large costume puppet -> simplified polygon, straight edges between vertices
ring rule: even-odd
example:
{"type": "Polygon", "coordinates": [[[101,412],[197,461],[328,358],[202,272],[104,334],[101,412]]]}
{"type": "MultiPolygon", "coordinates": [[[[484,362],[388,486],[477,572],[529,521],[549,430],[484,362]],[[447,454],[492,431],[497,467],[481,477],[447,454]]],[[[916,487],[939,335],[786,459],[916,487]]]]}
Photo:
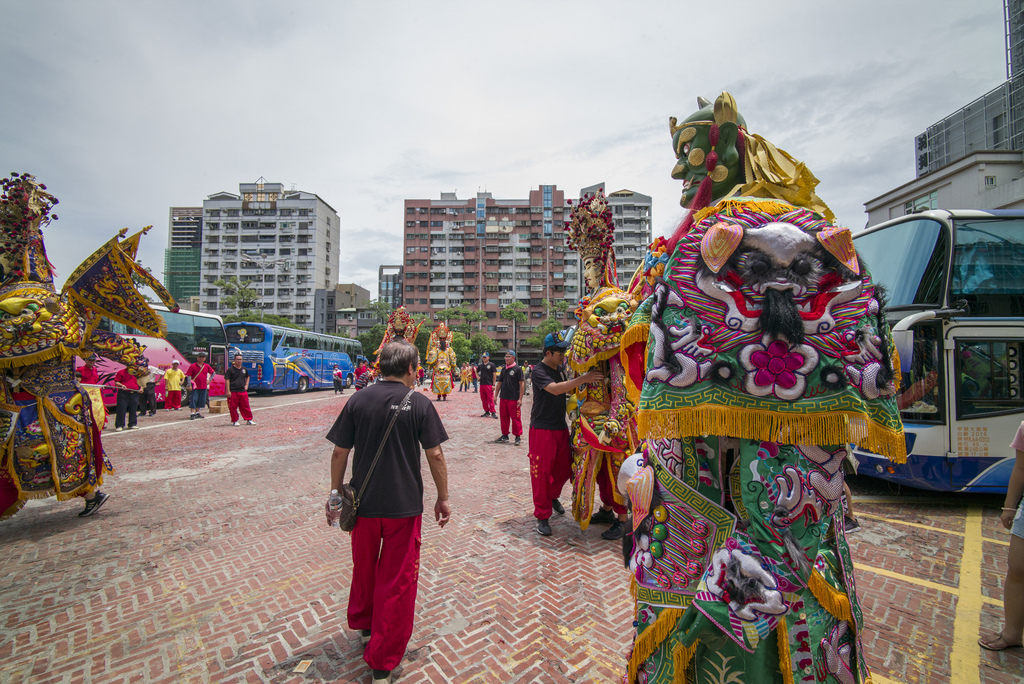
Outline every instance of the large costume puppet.
{"type": "Polygon", "coordinates": [[[448,395],[452,390],[452,371],[456,366],[457,362],[456,353],[452,347],[453,333],[442,321],[431,331],[426,356],[426,365],[431,368],[432,391],[436,396],[438,401],[446,400],[448,395]]]}
{"type": "Polygon", "coordinates": [[[404,306],[400,306],[389,315],[383,339],[375,352],[374,360],[368,372],[370,376],[368,380],[371,381],[379,375],[379,355],[384,346],[391,342],[398,341],[404,341],[410,344],[415,345],[417,335],[422,322],[417,323],[407,311],[404,306]]]}
{"type": "MultiPolygon", "coordinates": [[[[813,192],[813,177],[788,156],[761,140],[759,148],[774,150],[789,166],[766,184],[747,168],[751,156],[738,153],[725,171],[711,164],[708,183],[689,174],[683,202],[693,210],[679,232],[659,245],[665,258],[648,261],[662,272],[652,277],[654,294],[635,313],[622,343],[628,390],[638,396],[638,422],[645,449],[625,462],[620,477],[632,505],[634,534],[628,556],[636,605],[636,635],[628,667],[627,682],[709,684],[721,682],[866,684],[870,680],[859,638],[863,625],[843,523],[843,462],[849,442],[902,461],[906,447],[895,401],[894,353],[883,313],[884,295],[856,254],[849,230],[834,225],[813,192]],[[707,186],[742,174],[755,179],[738,195],[709,195],[698,208],[691,203],[707,186]],[[780,188],[801,189],[782,199],[780,188]]],[[[734,141],[753,138],[742,129],[732,98],[725,94],[680,125],[670,122],[678,157],[692,161],[676,175],[695,173],[700,149],[706,159],[727,128],[734,141]]],[[[718,158],[729,158],[730,149],[715,148],[718,158]]]]}
{"type": "Polygon", "coordinates": [[[58,217],[50,213],[57,200],[29,175],[14,175],[3,182],[0,216],[3,241],[0,245],[0,366],[5,374],[0,387],[0,520],[14,515],[28,500],[56,495],[60,501],[94,493],[111,467],[105,455],[88,393],[75,381],[74,358],[95,353],[121,363],[140,378],[148,373],[148,363],[135,341],[96,329],[103,316],[123,323],[157,338],[166,334],[165,324],[138,293],[132,275],[151,287],[172,310],[178,310],[165,288],[135,262],[139,241],[148,228],[122,241],[127,228],[93,254],[69,276],[60,294],[55,291],[52,268],[46,257],[41,229],[58,217]]]}
{"type": "Polygon", "coordinates": [[[630,294],[618,288],[613,247],[615,227],[603,193],[585,197],[574,209],[567,227],[567,244],[580,254],[584,269],[587,293],[580,301],[576,314],[579,324],[571,338],[567,361],[574,371],[581,374],[593,369],[599,369],[604,375],[604,382],[581,385],[575,392],[575,407],[571,415],[573,423],[573,516],[584,531],[590,523],[596,485],[600,490],[602,505],[625,514],[624,500],[615,485],[622,460],[638,448],[635,407],[626,395],[623,366],[619,358],[620,339],[638,302],[630,294]]]}

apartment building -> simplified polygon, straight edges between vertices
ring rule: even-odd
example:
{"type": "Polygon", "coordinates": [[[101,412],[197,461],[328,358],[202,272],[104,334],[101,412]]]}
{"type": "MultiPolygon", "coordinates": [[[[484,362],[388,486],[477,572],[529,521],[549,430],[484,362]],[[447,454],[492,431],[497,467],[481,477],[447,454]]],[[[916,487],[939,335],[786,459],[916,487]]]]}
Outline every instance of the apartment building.
{"type": "Polygon", "coordinates": [[[201,272],[200,274],[201,246],[203,227],[203,207],[171,207],[169,211],[168,240],[164,263],[163,284],[180,305],[187,308],[187,302],[200,294],[201,272]]]}
{"type": "Polygon", "coordinates": [[[565,300],[575,307],[581,294],[579,257],[565,246],[564,223],[570,215],[564,192],[553,185],[540,185],[523,198],[495,199],[490,192],[480,192],[473,198],[459,200],[454,193],[443,192],[439,200],[423,199],[405,199],[405,221],[403,297],[407,310],[433,316],[437,311],[460,305],[486,313],[487,319],[478,325],[492,338],[507,346],[512,344],[512,326],[498,315],[503,307],[517,300],[526,307],[528,321],[517,328],[519,341],[532,334],[533,327],[548,317],[542,300],[565,300]]]}
{"type": "Polygon", "coordinates": [[[652,207],[652,197],[626,189],[608,193],[603,182],[581,189],[580,198],[600,192],[605,193],[615,226],[614,237],[614,247],[619,288],[625,289],[629,284],[631,277],[643,262],[648,247],[653,240],[652,207]]]}
{"type": "Polygon", "coordinates": [[[222,302],[223,291],[212,283],[235,276],[255,289],[260,299],[258,304],[265,312],[287,317],[296,324],[310,329],[314,328],[315,294],[318,289],[334,291],[338,278],[340,222],[337,212],[315,193],[298,190],[284,190],[283,184],[267,182],[262,178],[254,183],[240,183],[238,194],[222,192],[211,195],[203,202],[203,228],[201,266],[201,292],[202,310],[222,314],[237,313],[222,302]]]}
{"type": "Polygon", "coordinates": [[[403,292],[402,288],[403,272],[403,267],[400,265],[380,265],[378,273],[378,300],[389,303],[394,310],[403,305],[403,292]]]}

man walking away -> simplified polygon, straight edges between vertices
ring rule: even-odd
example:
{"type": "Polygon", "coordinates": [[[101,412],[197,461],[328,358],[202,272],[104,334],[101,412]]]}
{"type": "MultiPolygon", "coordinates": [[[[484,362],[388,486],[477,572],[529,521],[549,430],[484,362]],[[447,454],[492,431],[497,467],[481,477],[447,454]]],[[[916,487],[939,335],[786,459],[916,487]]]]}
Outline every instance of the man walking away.
{"type": "MultiPolygon", "coordinates": [[[[349,398],[326,438],[335,445],[331,459],[331,488],[341,490],[350,452],[354,448],[351,485],[358,493],[379,450],[379,459],[368,479],[351,536],[353,570],[347,615],[349,627],[357,630],[366,645],[363,658],[372,670],[374,684],[390,684],[392,670],[399,666],[412,633],[418,582],[423,496],[420,451],[422,445],[437,492],[433,515],[442,528],[450,518],[446,465],[441,444],[449,438],[431,401],[415,390],[419,360],[417,348],[404,342],[391,342],[382,349],[379,358],[381,380],[349,398]],[[382,448],[381,440],[396,411],[398,417],[382,448]]],[[[328,504],[328,523],[333,518],[328,504]]]]}
{"type": "Polygon", "coordinates": [[[505,355],[505,366],[499,373],[497,377],[496,389],[499,399],[500,423],[502,435],[495,441],[499,443],[509,443],[509,426],[510,422],[516,446],[520,446],[522,432],[521,409],[525,386],[522,368],[516,364],[516,353],[512,350],[508,350],[505,355]]]}
{"type": "Polygon", "coordinates": [[[603,377],[599,371],[594,370],[567,381],[562,366],[568,344],[563,331],[546,335],[544,346],[544,359],[533,367],[532,380],[534,392],[529,439],[531,483],[538,533],[543,536],[552,535],[549,519],[553,510],[560,515],[564,514],[564,508],[558,500],[564,485],[570,480],[572,471],[570,438],[566,423],[566,394],[582,384],[601,381],[603,377]]]}
{"type": "Polygon", "coordinates": [[[190,381],[191,389],[189,396],[189,403],[191,411],[190,419],[205,418],[200,410],[206,406],[210,379],[214,374],[214,370],[206,361],[207,355],[205,351],[198,351],[196,363],[191,364],[186,374],[190,381]]]}
{"type": "Polygon", "coordinates": [[[489,353],[484,352],[477,370],[479,375],[481,401],[484,412],[481,417],[488,417],[499,418],[495,411],[493,387],[495,374],[497,370],[495,364],[491,363],[489,353]]]}
{"type": "Polygon", "coordinates": [[[225,373],[225,378],[228,394],[227,399],[232,425],[239,426],[239,415],[250,425],[255,424],[250,407],[248,395],[249,374],[247,369],[242,368],[242,356],[239,352],[233,356],[232,365],[225,373]]]}

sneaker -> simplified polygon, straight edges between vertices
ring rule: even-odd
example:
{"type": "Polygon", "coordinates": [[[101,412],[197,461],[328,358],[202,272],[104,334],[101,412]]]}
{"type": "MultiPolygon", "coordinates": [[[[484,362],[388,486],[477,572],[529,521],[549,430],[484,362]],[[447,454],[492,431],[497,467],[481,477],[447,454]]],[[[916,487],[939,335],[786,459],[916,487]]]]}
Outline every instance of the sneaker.
{"type": "Polygon", "coordinates": [[[517,446],[521,446],[521,436],[517,435],[516,437],[515,435],[514,445],[517,446]]]}
{"type": "Polygon", "coordinates": [[[255,425],[257,421],[253,420],[247,420],[246,423],[248,425],[255,425]]]}
{"type": "Polygon", "coordinates": [[[491,416],[492,418],[497,419],[499,418],[498,414],[493,412],[492,411],[491,416]]]}
{"type": "Polygon", "coordinates": [[[196,417],[198,419],[202,419],[206,417],[202,414],[197,412],[196,417]]]}
{"type": "Polygon", "coordinates": [[[232,426],[238,426],[241,424],[237,421],[233,421],[235,422],[232,422],[232,426]]]}
{"type": "Polygon", "coordinates": [[[181,410],[180,407],[172,409],[175,411],[179,411],[181,410]]]}
{"type": "Polygon", "coordinates": [[[599,509],[599,511],[593,514],[590,519],[590,524],[611,524],[617,521],[617,517],[612,510],[599,509]]]}
{"type": "Polygon", "coordinates": [[[390,670],[381,670],[373,669],[372,672],[373,675],[372,684],[391,684],[392,679],[390,670]]]}
{"type": "Polygon", "coordinates": [[[122,427],[116,427],[114,431],[116,432],[120,432],[124,430],[123,429],[122,427]]]}
{"type": "Polygon", "coordinates": [[[614,523],[607,530],[601,534],[601,538],[608,540],[617,540],[622,538],[625,533],[625,527],[622,521],[616,519],[614,523]]]}
{"type": "Polygon", "coordinates": [[[861,527],[856,519],[845,515],[844,520],[844,527],[847,534],[855,533],[861,531],[861,527]]]}
{"type": "Polygon", "coordinates": [[[85,501],[85,509],[78,514],[79,517],[87,517],[93,515],[105,502],[110,496],[97,490],[94,499],[85,501]]]}
{"type": "Polygon", "coordinates": [[[508,443],[509,441],[509,436],[507,435],[501,435],[500,437],[495,440],[495,443],[501,444],[508,443]]]}
{"type": "Polygon", "coordinates": [[[371,631],[368,629],[359,630],[360,641],[364,644],[368,643],[371,637],[371,631]]]}
{"type": "Polygon", "coordinates": [[[559,515],[564,515],[565,513],[564,508],[558,499],[552,499],[552,510],[559,515]]]}
{"type": "Polygon", "coordinates": [[[479,417],[488,417],[490,416],[490,412],[485,412],[479,417]]]}
{"type": "Polygon", "coordinates": [[[132,425],[127,428],[130,430],[136,430],[141,429],[136,425],[132,425]]]}
{"type": "Polygon", "coordinates": [[[542,536],[552,536],[552,531],[548,519],[539,519],[537,525],[537,532],[542,536]]]}
{"type": "Polygon", "coordinates": [[[193,413],[194,414],[190,414],[190,420],[195,420],[197,416],[193,413]]]}
{"type": "Polygon", "coordinates": [[[151,411],[148,415],[151,417],[156,416],[156,412],[155,411],[151,411]]]}

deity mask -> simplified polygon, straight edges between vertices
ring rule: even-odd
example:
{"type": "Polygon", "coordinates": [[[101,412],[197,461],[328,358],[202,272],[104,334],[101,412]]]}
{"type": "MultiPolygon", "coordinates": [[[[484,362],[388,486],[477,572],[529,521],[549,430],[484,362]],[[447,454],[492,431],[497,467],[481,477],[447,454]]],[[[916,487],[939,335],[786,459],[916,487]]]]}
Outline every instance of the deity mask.
{"type": "Polygon", "coordinates": [[[672,178],[684,181],[680,205],[686,208],[693,208],[693,202],[705,179],[710,178],[710,182],[704,185],[707,196],[699,205],[706,206],[715,199],[727,196],[734,187],[743,181],[742,169],[741,134],[740,129],[746,126],[744,119],[739,115],[735,101],[729,93],[722,93],[713,104],[703,98],[698,98],[699,110],[689,116],[679,125],[674,117],[670,117],[670,128],[677,163],[671,173],[672,178]]]}

